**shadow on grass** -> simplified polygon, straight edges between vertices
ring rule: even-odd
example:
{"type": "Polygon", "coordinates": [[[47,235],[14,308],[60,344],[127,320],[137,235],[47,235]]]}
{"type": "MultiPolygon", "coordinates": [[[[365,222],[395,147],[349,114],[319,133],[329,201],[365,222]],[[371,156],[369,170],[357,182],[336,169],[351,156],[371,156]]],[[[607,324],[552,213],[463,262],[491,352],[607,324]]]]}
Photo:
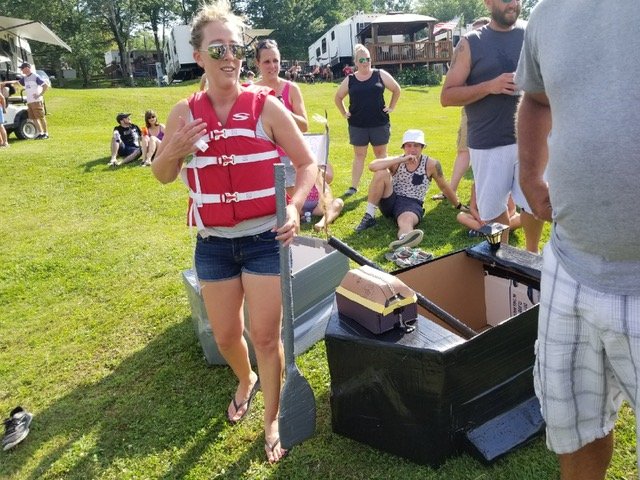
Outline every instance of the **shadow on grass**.
{"type": "Polygon", "coordinates": [[[141,457],[153,458],[155,454],[163,454],[157,462],[165,462],[167,454],[178,457],[171,471],[170,477],[179,478],[190,469],[202,454],[227,427],[225,415],[227,404],[235,386],[233,374],[227,367],[207,367],[192,329],[191,319],[187,318],[181,323],[170,328],[149,343],[145,348],[123,360],[112,373],[97,382],[79,387],[52,403],[50,407],[34,416],[31,434],[18,449],[5,459],[5,473],[17,473],[21,468],[21,464],[41,451],[50,451],[39,462],[28,478],[95,478],[114,465],[126,470],[129,459],[141,457]],[[51,449],[51,445],[61,444],[51,449]]]}
{"type": "Polygon", "coordinates": [[[116,167],[109,166],[110,156],[105,156],[79,164],[81,168],[83,168],[85,173],[91,172],[97,167],[103,167],[104,171],[110,172],[122,169],[131,168],[136,168],[141,166],[139,159],[130,162],[116,167]]]}

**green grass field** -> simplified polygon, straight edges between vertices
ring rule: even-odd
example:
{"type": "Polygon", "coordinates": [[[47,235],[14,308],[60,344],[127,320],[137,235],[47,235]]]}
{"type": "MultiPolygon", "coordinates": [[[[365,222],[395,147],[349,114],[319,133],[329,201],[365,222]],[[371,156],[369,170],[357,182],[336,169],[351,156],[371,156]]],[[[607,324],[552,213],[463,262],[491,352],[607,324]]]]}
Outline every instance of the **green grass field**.
{"type": "MultiPolygon", "coordinates": [[[[0,406],[3,419],[15,405],[22,405],[35,414],[29,437],[11,452],[0,452],[0,479],[209,479],[213,478],[346,479],[558,479],[558,463],[540,439],[488,468],[467,456],[454,458],[438,469],[423,467],[331,433],[329,400],[330,380],[322,341],[297,361],[314,390],[318,405],[317,433],[274,467],[264,461],[260,394],[247,421],[236,427],[227,426],[224,413],[236,383],[228,368],[206,366],[193,329],[180,272],[191,265],[193,237],[185,226],[186,188],[179,182],[163,186],[137,164],[109,170],[109,143],[117,111],[133,112],[133,121],[141,126],[145,109],[153,108],[164,120],[173,104],[197,89],[193,84],[160,88],[74,90],[52,89],[47,95],[50,141],[17,141],[11,135],[11,148],[0,150],[0,406]]],[[[391,153],[399,152],[401,135],[406,128],[422,128],[427,135],[427,152],[442,162],[447,177],[451,174],[460,109],[442,109],[439,104],[440,88],[407,87],[392,117],[391,153]]],[[[352,149],[348,144],[346,124],[332,103],[336,84],[302,85],[309,116],[328,110],[331,142],[330,158],[336,171],[335,193],[340,194],[349,186],[352,149]]],[[[352,233],[366,206],[366,184],[372,175],[367,172],[358,194],[346,201],[345,211],[330,231],[377,262],[392,268],[382,255],[395,235],[394,225],[385,219],[359,236],[352,233]]],[[[439,255],[474,244],[455,220],[456,211],[450,204],[427,201],[422,248],[439,255]]],[[[636,477],[634,417],[627,408],[620,419],[611,480],[636,477]]],[[[471,179],[464,179],[458,192],[462,200],[468,202],[471,179]]],[[[525,242],[521,232],[514,233],[510,243],[520,246],[525,242]]],[[[322,125],[312,122],[312,131],[321,131],[322,125]]],[[[307,223],[302,233],[313,235],[307,223]]]]}

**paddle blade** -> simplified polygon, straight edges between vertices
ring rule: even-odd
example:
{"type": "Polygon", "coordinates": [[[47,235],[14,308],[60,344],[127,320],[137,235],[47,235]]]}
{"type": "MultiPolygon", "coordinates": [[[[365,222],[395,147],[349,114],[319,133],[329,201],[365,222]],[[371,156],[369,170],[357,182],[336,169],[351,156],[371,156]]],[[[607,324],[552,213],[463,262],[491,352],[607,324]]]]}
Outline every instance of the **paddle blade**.
{"type": "Polygon", "coordinates": [[[315,433],[316,421],[316,405],[313,392],[308,382],[302,375],[295,364],[287,365],[285,382],[281,392],[280,401],[279,428],[280,440],[283,448],[289,449],[309,438],[315,433]]]}

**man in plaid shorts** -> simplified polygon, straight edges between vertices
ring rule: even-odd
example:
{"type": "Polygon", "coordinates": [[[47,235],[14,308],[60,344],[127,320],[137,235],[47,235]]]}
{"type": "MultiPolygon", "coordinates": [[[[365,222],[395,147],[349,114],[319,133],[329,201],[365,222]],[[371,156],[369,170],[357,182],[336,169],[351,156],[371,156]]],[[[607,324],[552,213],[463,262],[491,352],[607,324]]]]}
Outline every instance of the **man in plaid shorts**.
{"type": "Polygon", "coordinates": [[[626,35],[624,49],[606,30],[614,23],[619,31],[631,31],[640,19],[640,4],[633,2],[577,2],[541,0],[531,14],[516,75],[517,86],[525,91],[517,116],[521,187],[535,216],[554,222],[549,243],[545,248],[534,378],[536,391],[547,426],[547,446],[558,454],[562,479],[604,479],[613,453],[613,430],[621,400],[626,399],[636,413],[636,432],[638,428],[638,405],[640,366],[640,224],[628,215],[640,199],[637,176],[640,171],[640,119],[637,102],[640,97],[640,56],[628,54],[640,50],[640,35],[626,35]],[[582,34],[588,27],[589,35],[582,34]]]}

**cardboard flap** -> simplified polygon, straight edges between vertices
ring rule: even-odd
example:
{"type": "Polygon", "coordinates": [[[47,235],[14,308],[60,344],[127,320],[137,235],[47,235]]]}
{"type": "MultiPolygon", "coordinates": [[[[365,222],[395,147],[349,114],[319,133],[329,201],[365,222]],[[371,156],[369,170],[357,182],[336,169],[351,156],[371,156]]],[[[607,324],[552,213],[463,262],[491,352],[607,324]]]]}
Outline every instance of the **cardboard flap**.
{"type": "Polygon", "coordinates": [[[504,413],[465,433],[465,441],[468,452],[485,463],[491,463],[537,436],[543,430],[545,425],[540,410],[539,401],[535,396],[504,413]]]}

